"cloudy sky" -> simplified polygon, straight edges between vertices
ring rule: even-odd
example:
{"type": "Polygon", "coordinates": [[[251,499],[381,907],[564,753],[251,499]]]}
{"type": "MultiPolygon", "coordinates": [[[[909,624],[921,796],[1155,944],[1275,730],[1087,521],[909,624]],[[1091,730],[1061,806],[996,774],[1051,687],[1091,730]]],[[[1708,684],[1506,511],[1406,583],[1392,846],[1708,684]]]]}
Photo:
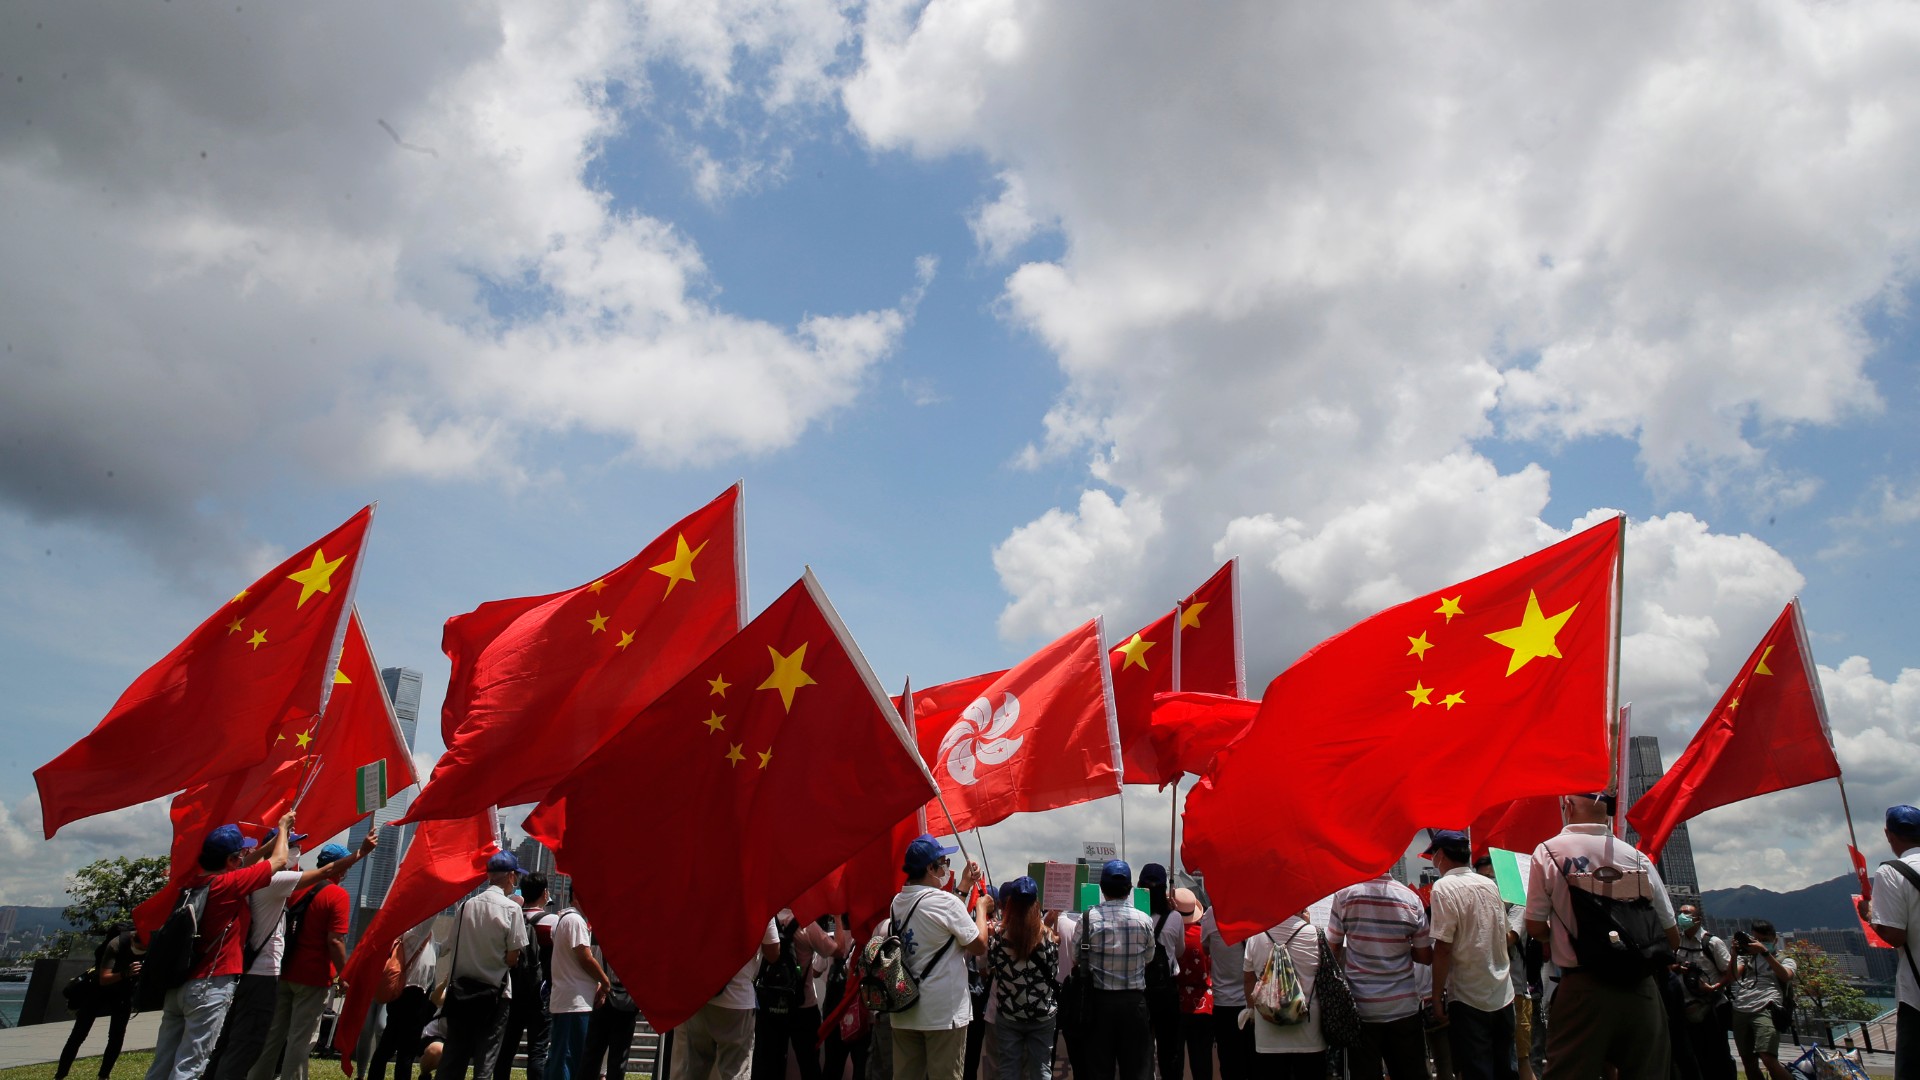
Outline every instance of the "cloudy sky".
{"type": "MultiPolygon", "coordinates": [[[[1249,672],[1258,686],[1314,641],[1372,611],[1530,551],[1611,508],[1630,514],[1623,692],[1673,757],[1789,596],[1803,595],[1853,802],[1876,847],[1878,808],[1920,798],[1920,587],[1907,559],[1920,525],[1920,334],[1910,313],[1920,241],[1920,9],[1904,3],[1696,2],[1526,9],[1484,4],[1206,5],[784,0],[276,5],[178,0],[47,2],[0,10],[0,675],[11,693],[0,717],[0,902],[55,903],[66,869],[102,854],[164,851],[165,812],[156,804],[81,823],[43,844],[30,772],[94,725],[128,682],[241,584],[373,499],[381,501],[359,598],[378,659],[425,670],[432,716],[445,683],[439,623],[487,599],[572,587],[625,560],[661,528],[743,476],[755,610],[812,564],[885,682],[928,684],[1002,666],[1096,612],[1127,629],[1162,611],[1232,554],[1244,560],[1249,672]]],[[[1799,886],[1845,870],[1840,801],[1831,783],[1705,816],[1693,832],[1705,885],[1799,886]]],[[[1111,802],[988,830],[999,865],[1119,834],[1111,802]]],[[[1130,855],[1165,854],[1168,798],[1143,788],[1127,798],[1130,855]]]]}

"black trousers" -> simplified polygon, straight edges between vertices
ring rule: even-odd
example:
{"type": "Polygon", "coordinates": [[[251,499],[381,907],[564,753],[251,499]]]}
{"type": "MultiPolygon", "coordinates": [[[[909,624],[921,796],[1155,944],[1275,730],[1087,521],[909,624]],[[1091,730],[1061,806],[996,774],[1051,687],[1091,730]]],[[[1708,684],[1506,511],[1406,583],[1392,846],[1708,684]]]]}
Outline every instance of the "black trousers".
{"type": "Polygon", "coordinates": [[[1214,1031],[1211,1014],[1187,1013],[1180,1014],[1180,1038],[1186,1054],[1186,1066],[1193,1080],[1213,1080],[1214,1031]]]}
{"type": "Polygon", "coordinates": [[[551,1038],[551,1019],[544,1002],[535,994],[531,1000],[523,1002],[518,996],[512,1000],[499,1054],[491,1073],[493,1080],[509,1080],[514,1060],[523,1037],[526,1043],[528,1061],[527,1080],[544,1080],[551,1038]]]}
{"type": "Polygon", "coordinates": [[[1221,1080],[1249,1080],[1253,1065],[1255,1034],[1251,1022],[1243,1029],[1238,1024],[1238,1016],[1243,1006],[1236,1005],[1224,1006],[1217,1004],[1211,1018],[1214,1043],[1219,1059],[1221,1080]]]}
{"type": "Polygon", "coordinates": [[[89,1035],[96,1019],[104,1015],[109,1020],[108,1037],[98,1075],[104,1080],[109,1077],[120,1054],[133,1005],[131,994],[119,994],[116,1001],[102,1001],[76,1015],[73,1026],[60,1055],[56,1073],[57,1080],[63,1080],[68,1074],[82,1044],[89,1035]]]}
{"type": "Polygon", "coordinates": [[[757,1015],[752,1065],[752,1080],[785,1080],[787,1049],[792,1048],[797,1059],[801,1080],[820,1080],[821,1072],[818,1032],[822,1019],[819,1006],[797,1006],[784,1013],[762,1011],[757,1015]]]}
{"type": "Polygon", "coordinates": [[[1386,1022],[1362,1021],[1360,1039],[1348,1052],[1348,1074],[1351,1080],[1380,1080],[1383,1071],[1394,1080],[1427,1080],[1431,1075],[1428,1064],[1424,1016],[1417,1012],[1409,1016],[1386,1022]]]}
{"type": "Polygon", "coordinates": [[[1253,1080],[1326,1080],[1328,1063],[1326,1051],[1289,1053],[1259,1053],[1254,1055],[1253,1080]]]}
{"type": "Polygon", "coordinates": [[[442,1080],[463,1080],[470,1065],[479,1080],[492,1076],[502,1050],[510,1009],[510,999],[498,996],[465,1002],[455,1001],[449,993],[443,1009],[447,1022],[447,1033],[442,1058],[435,1075],[442,1080]]]}
{"type": "Polygon", "coordinates": [[[1731,1026],[1731,1004],[1722,998],[1720,1005],[1699,1023],[1684,1023],[1683,1027],[1692,1053],[1692,1058],[1702,1080],[1736,1080],[1737,1072],[1729,1046],[1731,1026]]]}
{"type": "Polygon", "coordinates": [[[616,1009],[603,1004],[593,1011],[589,1026],[580,1080],[593,1080],[603,1074],[611,1080],[623,1080],[639,1017],[637,1010],[616,1009]]]}
{"type": "Polygon", "coordinates": [[[1896,1059],[1894,1073],[1895,1080],[1920,1080],[1920,1011],[1904,1002],[1897,1005],[1896,1024],[1896,1059]]]}
{"type": "Polygon", "coordinates": [[[430,1021],[434,1011],[426,991],[418,986],[407,986],[399,997],[387,1005],[386,1022],[369,1062],[367,1080],[384,1080],[389,1062],[394,1066],[396,1080],[412,1080],[413,1065],[420,1047],[423,1027],[430,1021]]]}
{"type": "Polygon", "coordinates": [[[1465,1080],[1513,1080],[1515,1071],[1511,1063],[1514,1050],[1514,1008],[1511,1003],[1499,1010],[1489,1012],[1475,1008],[1458,1001],[1447,1002],[1448,1035],[1451,1045],[1451,1061],[1455,1076],[1465,1080]]]}
{"type": "Polygon", "coordinates": [[[1082,1034],[1082,1056],[1087,1072],[1080,1080],[1152,1080],[1154,1066],[1151,1024],[1145,991],[1123,991],[1095,990],[1090,993],[1086,1028],[1082,1034]]]}
{"type": "Polygon", "coordinates": [[[851,1080],[865,1080],[873,1037],[871,1028],[850,1043],[842,1040],[836,1028],[823,1043],[823,1080],[844,1080],[843,1074],[848,1060],[852,1060],[851,1080]]]}
{"type": "Polygon", "coordinates": [[[1153,993],[1147,995],[1147,1004],[1151,1025],[1156,1063],[1161,1080],[1181,1080],[1183,1069],[1183,1055],[1182,1018],[1177,993],[1153,993]]]}
{"type": "Polygon", "coordinates": [[[988,1026],[984,1020],[979,1006],[975,1005],[974,1018],[969,1023],[963,1057],[963,1080],[977,1080],[980,1059],[986,1040],[988,1026]]]}
{"type": "Polygon", "coordinates": [[[244,974],[237,985],[234,997],[204,1075],[215,1080],[243,1080],[262,1052],[275,1009],[278,981],[277,976],[244,974]]]}

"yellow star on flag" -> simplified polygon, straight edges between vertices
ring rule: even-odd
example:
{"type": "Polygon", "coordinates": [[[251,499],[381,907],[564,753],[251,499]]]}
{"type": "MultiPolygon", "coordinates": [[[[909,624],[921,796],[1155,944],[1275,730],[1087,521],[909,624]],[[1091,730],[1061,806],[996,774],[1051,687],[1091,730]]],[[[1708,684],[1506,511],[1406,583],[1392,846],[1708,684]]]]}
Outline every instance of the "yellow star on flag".
{"type": "Polygon", "coordinates": [[[243,588],[232,597],[230,603],[237,603],[249,595],[251,591],[243,588]]]}
{"type": "Polygon", "coordinates": [[[248,642],[256,651],[259,646],[266,643],[267,639],[265,630],[256,630],[252,634],[248,642]]]}
{"type": "Polygon", "coordinates": [[[1425,687],[1417,678],[1415,688],[1405,692],[1413,699],[1411,707],[1416,707],[1420,705],[1432,705],[1430,696],[1434,688],[1425,687]]]}
{"type": "Polygon", "coordinates": [[[587,620],[591,627],[590,634],[605,631],[607,621],[609,617],[601,613],[596,609],[594,616],[587,620]]]}
{"type": "Polygon", "coordinates": [[[804,642],[788,655],[782,656],[772,646],[768,646],[773,665],[773,671],[757,689],[775,689],[780,692],[785,710],[790,711],[794,693],[802,686],[816,685],[815,680],[802,669],[807,646],[804,642]]]}
{"type": "Polygon", "coordinates": [[[1200,627],[1199,615],[1209,604],[1209,602],[1196,602],[1182,610],[1180,624],[1183,629],[1200,627]]]}
{"type": "Polygon", "coordinates": [[[764,770],[768,767],[773,753],[771,748],[764,751],[757,752],[760,759],[759,769],[764,770]]]}
{"type": "Polygon", "coordinates": [[[714,679],[707,680],[710,686],[710,696],[718,695],[724,698],[726,691],[732,684],[725,681],[723,675],[716,675],[714,679]]]}
{"type": "Polygon", "coordinates": [[[1460,604],[1461,597],[1457,596],[1452,598],[1443,598],[1440,606],[1433,612],[1445,616],[1446,622],[1450,623],[1452,616],[1463,614],[1460,604]]]}
{"type": "Polygon", "coordinates": [[[1528,602],[1521,625],[1510,629],[1487,634],[1488,638],[1503,646],[1513,650],[1506,675],[1511,676],[1533,659],[1541,657],[1561,658],[1556,641],[1557,634],[1577,608],[1578,603],[1551,617],[1545,617],[1534,592],[1530,590],[1528,602]]]}
{"type": "Polygon", "coordinates": [[[346,561],[344,556],[330,561],[325,558],[323,550],[316,547],[311,565],[304,569],[289,574],[288,579],[299,583],[302,588],[295,607],[301,607],[316,592],[331,593],[331,576],[346,561]]]}
{"type": "Polygon", "coordinates": [[[1736,710],[1740,704],[1739,698],[1735,697],[1729,702],[1728,709],[1729,712],[1736,710]]]}
{"type": "Polygon", "coordinates": [[[1767,665],[1767,660],[1774,647],[1770,645],[1765,647],[1761,656],[1754,669],[1754,674],[1771,676],[1773,674],[1767,665]]]}
{"type": "Polygon", "coordinates": [[[725,757],[729,762],[736,766],[746,759],[742,751],[742,744],[734,743],[730,745],[725,757]]]}
{"type": "Polygon", "coordinates": [[[243,619],[237,617],[228,624],[226,628],[229,635],[242,629],[243,619]]]}
{"type": "Polygon", "coordinates": [[[1158,642],[1143,640],[1139,633],[1135,633],[1129,641],[1118,646],[1115,651],[1127,655],[1122,670],[1137,666],[1144,670],[1149,669],[1145,658],[1146,652],[1158,642]]]}
{"type": "Polygon", "coordinates": [[[590,593],[597,594],[601,592],[608,586],[604,579],[600,579],[590,584],[586,588],[590,593]]]}
{"type": "Polygon", "coordinates": [[[342,669],[336,667],[333,683],[336,685],[351,684],[351,680],[342,669]]]}
{"type": "Polygon", "coordinates": [[[312,737],[310,733],[306,732],[302,732],[297,734],[295,739],[297,748],[304,748],[310,745],[312,741],[312,737]]]}
{"type": "Polygon", "coordinates": [[[633,643],[635,636],[633,631],[622,631],[620,639],[615,645],[623,651],[633,643]]]}
{"type": "Polygon", "coordinates": [[[1433,646],[1426,638],[1426,632],[1424,631],[1417,637],[1408,637],[1410,645],[1407,655],[1414,655],[1420,660],[1424,661],[1424,652],[1433,646]]]}
{"type": "Polygon", "coordinates": [[[1456,692],[1446,695],[1443,699],[1443,703],[1449,711],[1456,705],[1460,704],[1464,704],[1464,692],[1456,692]]]}
{"type": "Polygon", "coordinates": [[[653,571],[667,577],[667,586],[664,595],[670,595],[674,587],[681,581],[695,581],[693,562],[707,545],[707,541],[703,541],[698,547],[690,548],[683,533],[676,536],[676,551],[674,557],[666,562],[649,567],[653,571]]]}
{"type": "Polygon", "coordinates": [[[707,720],[702,722],[709,728],[710,733],[718,732],[724,729],[724,722],[725,716],[714,711],[707,720]]]}

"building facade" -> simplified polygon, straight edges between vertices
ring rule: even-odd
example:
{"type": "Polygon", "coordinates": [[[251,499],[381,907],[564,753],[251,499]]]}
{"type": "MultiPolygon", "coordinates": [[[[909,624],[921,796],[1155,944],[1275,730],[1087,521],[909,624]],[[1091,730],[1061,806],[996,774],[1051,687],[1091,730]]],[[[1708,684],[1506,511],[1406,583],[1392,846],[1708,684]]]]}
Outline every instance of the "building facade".
{"type": "MultiPolygon", "coordinates": [[[[1670,836],[1657,863],[1657,868],[1676,906],[1685,903],[1698,904],[1701,892],[1686,823],[1681,823],[1670,836]]],[[[1631,736],[1629,747],[1629,791],[1631,799],[1618,810],[1623,814],[1663,776],[1665,771],[1657,736],[1631,736]]],[[[1625,835],[1631,843],[1639,844],[1638,832],[1629,826],[1625,835]]]]}
{"type": "MultiPolygon", "coordinates": [[[[379,828],[380,845],[369,858],[353,865],[341,882],[353,898],[348,944],[356,944],[367,923],[383,903],[415,831],[413,824],[394,829],[385,827],[405,814],[417,789],[408,788],[368,818],[355,824],[349,834],[349,848],[356,850],[371,829],[379,828]]],[[[382,668],[381,675],[409,752],[415,747],[423,682],[422,673],[409,667],[382,668]]]]}

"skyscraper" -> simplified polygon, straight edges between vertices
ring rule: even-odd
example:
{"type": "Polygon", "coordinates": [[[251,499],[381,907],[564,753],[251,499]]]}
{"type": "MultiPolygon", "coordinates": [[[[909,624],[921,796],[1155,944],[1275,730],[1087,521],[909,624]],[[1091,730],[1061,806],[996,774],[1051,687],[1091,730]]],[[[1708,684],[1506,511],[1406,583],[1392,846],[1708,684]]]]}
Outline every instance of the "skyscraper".
{"type": "MultiPolygon", "coordinates": [[[[1683,822],[1671,834],[1656,865],[1676,905],[1699,902],[1700,890],[1687,825],[1683,822]]],[[[1629,787],[1631,800],[1619,810],[1624,813],[1664,775],[1665,770],[1656,736],[1632,736],[1629,745],[1629,787]]],[[[1630,842],[1638,843],[1638,833],[1629,826],[1627,836],[1630,842]]]]}
{"type": "MultiPolygon", "coordinates": [[[[366,923],[383,902],[414,832],[414,826],[408,825],[396,830],[384,827],[405,814],[417,789],[408,788],[371,816],[354,825],[349,834],[349,847],[356,850],[372,828],[380,827],[380,845],[370,857],[354,865],[343,878],[342,885],[354,899],[348,944],[356,943],[366,923]]],[[[382,669],[381,675],[401,729],[404,741],[410,751],[415,745],[423,678],[422,673],[414,669],[391,667],[382,669]]]]}

